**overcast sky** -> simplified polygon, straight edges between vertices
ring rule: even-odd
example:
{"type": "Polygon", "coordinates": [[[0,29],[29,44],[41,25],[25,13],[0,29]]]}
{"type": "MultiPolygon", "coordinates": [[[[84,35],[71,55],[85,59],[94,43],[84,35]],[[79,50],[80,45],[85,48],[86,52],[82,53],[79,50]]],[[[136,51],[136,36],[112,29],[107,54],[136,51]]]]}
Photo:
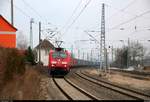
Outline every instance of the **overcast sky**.
{"type": "MultiPolygon", "coordinates": [[[[91,38],[83,31],[92,31],[90,30],[100,31],[101,22],[101,7],[102,3],[105,3],[105,9],[106,31],[106,46],[113,45],[114,47],[118,47],[124,45],[118,40],[123,40],[126,42],[123,44],[127,45],[127,39],[130,38],[130,40],[146,40],[141,42],[149,49],[150,42],[145,41],[150,39],[150,25],[150,0],[90,0],[35,0],[14,0],[14,22],[15,26],[18,30],[17,37],[20,31],[26,36],[29,42],[30,26],[29,22],[31,18],[34,18],[35,23],[33,25],[33,34],[34,48],[38,43],[38,22],[41,21],[42,23],[42,29],[46,29],[49,28],[53,30],[58,29],[56,30],[61,32],[61,37],[59,33],[59,39],[63,40],[64,42],[63,46],[69,48],[73,45],[74,49],[78,49],[95,48],[96,46],[94,42],[88,43],[90,42],[80,42],[76,40],[87,40],[91,38]],[[87,6],[78,18],[77,17],[81,11],[85,6],[86,4],[87,6]],[[75,18],[77,18],[73,24],[72,23],[75,18]],[[124,30],[120,30],[121,27],[124,30]],[[50,24],[47,23],[50,22],[50,24]],[[136,25],[136,30],[135,28],[136,25]]],[[[0,13],[9,21],[11,21],[10,16],[10,0],[0,0],[0,13]]],[[[98,41],[99,39],[100,32],[95,33],[90,32],[88,33],[92,34],[98,41]]],[[[43,40],[47,35],[43,30],[42,36],[43,40]]]]}

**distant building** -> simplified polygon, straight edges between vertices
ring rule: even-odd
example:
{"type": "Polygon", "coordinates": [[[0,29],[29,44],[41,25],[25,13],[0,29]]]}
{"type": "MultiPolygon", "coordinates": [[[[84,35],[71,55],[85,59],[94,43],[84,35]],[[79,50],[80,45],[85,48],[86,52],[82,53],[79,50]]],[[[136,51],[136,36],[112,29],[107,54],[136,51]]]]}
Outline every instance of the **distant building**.
{"type": "Polygon", "coordinates": [[[147,58],[143,59],[143,63],[145,67],[150,67],[150,57],[145,57],[147,58]]]}
{"type": "Polygon", "coordinates": [[[36,59],[35,57],[37,64],[39,61],[39,48],[41,48],[41,62],[42,62],[44,66],[48,66],[48,63],[49,59],[48,61],[49,57],[49,53],[50,49],[54,49],[55,48],[53,44],[51,44],[48,40],[44,39],[41,43],[41,44],[36,46],[34,49],[34,50],[36,57],[35,55],[36,59]]]}
{"type": "Polygon", "coordinates": [[[1,47],[10,48],[16,48],[16,33],[17,29],[13,26],[1,15],[0,16],[0,45],[1,47]]]}

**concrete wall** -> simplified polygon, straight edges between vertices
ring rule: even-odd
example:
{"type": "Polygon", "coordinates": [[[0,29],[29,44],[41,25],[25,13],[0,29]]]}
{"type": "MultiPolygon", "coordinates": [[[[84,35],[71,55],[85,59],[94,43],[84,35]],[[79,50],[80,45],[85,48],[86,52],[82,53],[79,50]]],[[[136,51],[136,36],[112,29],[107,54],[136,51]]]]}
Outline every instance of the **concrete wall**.
{"type": "MultiPolygon", "coordinates": [[[[49,58],[49,51],[47,50],[41,49],[41,62],[42,62],[44,66],[48,66],[49,58]]],[[[39,62],[39,50],[38,49],[36,50],[37,56],[36,62],[39,62]]]]}

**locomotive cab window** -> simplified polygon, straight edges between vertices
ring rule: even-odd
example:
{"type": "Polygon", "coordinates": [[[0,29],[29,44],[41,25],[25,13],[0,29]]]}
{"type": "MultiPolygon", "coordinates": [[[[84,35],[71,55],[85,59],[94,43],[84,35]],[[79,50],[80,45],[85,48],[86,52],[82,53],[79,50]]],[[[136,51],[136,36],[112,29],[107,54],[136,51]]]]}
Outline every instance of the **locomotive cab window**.
{"type": "Polygon", "coordinates": [[[58,52],[54,52],[52,55],[53,58],[66,58],[67,56],[65,52],[60,52],[62,51],[58,52]]]}

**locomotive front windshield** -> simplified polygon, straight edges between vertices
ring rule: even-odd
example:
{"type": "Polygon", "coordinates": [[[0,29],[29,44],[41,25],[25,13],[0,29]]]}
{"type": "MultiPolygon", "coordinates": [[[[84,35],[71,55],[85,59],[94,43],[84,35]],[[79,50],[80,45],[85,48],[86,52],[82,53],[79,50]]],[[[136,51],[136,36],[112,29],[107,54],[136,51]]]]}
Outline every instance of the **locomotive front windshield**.
{"type": "Polygon", "coordinates": [[[67,56],[65,52],[60,52],[62,51],[58,52],[54,52],[52,55],[53,58],[66,58],[67,56]]]}

